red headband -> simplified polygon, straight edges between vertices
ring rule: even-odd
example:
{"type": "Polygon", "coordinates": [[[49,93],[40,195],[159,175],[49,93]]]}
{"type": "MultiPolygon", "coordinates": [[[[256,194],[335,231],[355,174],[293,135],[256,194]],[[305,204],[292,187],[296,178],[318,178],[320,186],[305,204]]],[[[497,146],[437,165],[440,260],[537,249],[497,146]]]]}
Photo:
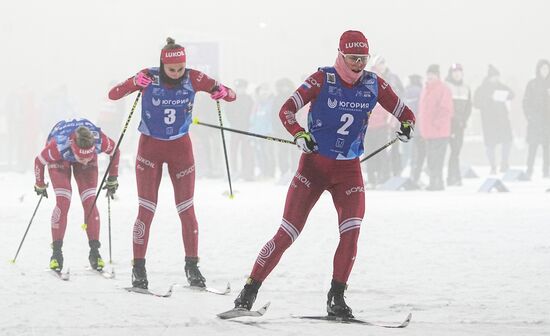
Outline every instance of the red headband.
{"type": "Polygon", "coordinates": [[[186,62],[186,56],[185,49],[183,47],[179,48],[166,50],[164,48],[161,52],[161,60],[163,64],[171,64],[182,63],[186,62]]]}

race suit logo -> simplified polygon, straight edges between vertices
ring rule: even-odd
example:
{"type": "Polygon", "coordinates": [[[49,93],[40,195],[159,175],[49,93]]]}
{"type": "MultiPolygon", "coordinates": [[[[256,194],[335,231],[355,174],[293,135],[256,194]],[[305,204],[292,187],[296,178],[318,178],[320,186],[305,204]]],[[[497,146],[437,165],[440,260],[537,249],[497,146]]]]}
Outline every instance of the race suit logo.
{"type": "Polygon", "coordinates": [[[135,223],[134,225],[133,232],[133,242],[136,244],[142,245],[144,244],[144,240],[146,228],[144,222],[138,219],[135,223]]]}
{"type": "Polygon", "coordinates": [[[178,179],[182,178],[191,173],[195,170],[195,165],[193,165],[187,169],[184,170],[179,172],[176,174],[176,178],[178,179]]]}
{"type": "Polygon", "coordinates": [[[159,105],[168,106],[182,106],[189,103],[190,102],[189,98],[183,99],[168,99],[152,98],[152,104],[155,106],[161,106],[159,105]]]}
{"type": "Polygon", "coordinates": [[[178,57],[185,56],[185,54],[183,50],[180,50],[176,52],[166,52],[165,56],[168,58],[174,57],[178,57]]]}
{"type": "Polygon", "coordinates": [[[155,168],[155,163],[149,160],[144,158],[139,155],[138,154],[136,160],[152,168],[155,168]]]}
{"type": "Polygon", "coordinates": [[[287,122],[287,124],[292,125],[296,123],[297,122],[295,118],[295,114],[291,111],[285,110],[287,111],[284,111],[285,118],[287,122]]]}
{"type": "Polygon", "coordinates": [[[345,43],[345,48],[343,49],[360,48],[368,48],[368,44],[364,42],[347,42],[349,43],[345,43]]]}
{"type": "Polygon", "coordinates": [[[305,185],[306,185],[307,188],[309,188],[311,187],[311,183],[306,177],[302,175],[298,172],[295,175],[296,179],[305,185]]]}
{"type": "Polygon", "coordinates": [[[370,104],[365,102],[357,102],[343,101],[339,101],[336,99],[332,99],[328,98],[327,104],[329,108],[333,109],[337,107],[338,107],[343,110],[351,110],[368,109],[370,106],[370,104]]]}
{"type": "Polygon", "coordinates": [[[346,195],[349,196],[353,193],[358,192],[365,192],[364,186],[355,186],[357,187],[353,187],[345,191],[346,195]]]}
{"type": "Polygon", "coordinates": [[[274,240],[269,240],[271,241],[267,242],[261,250],[258,257],[256,261],[256,263],[263,267],[265,266],[266,259],[268,259],[271,255],[275,249],[276,246],[274,240]]]}

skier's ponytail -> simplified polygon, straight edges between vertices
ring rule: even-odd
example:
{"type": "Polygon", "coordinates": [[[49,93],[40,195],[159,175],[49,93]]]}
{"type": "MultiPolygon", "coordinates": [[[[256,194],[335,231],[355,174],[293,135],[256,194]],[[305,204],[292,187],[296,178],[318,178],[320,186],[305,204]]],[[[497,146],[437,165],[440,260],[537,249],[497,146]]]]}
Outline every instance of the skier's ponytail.
{"type": "Polygon", "coordinates": [[[79,148],[88,148],[93,146],[95,142],[95,141],[94,137],[92,133],[87,127],[83,126],[79,126],[75,131],[76,135],[76,143],[79,148]]]}

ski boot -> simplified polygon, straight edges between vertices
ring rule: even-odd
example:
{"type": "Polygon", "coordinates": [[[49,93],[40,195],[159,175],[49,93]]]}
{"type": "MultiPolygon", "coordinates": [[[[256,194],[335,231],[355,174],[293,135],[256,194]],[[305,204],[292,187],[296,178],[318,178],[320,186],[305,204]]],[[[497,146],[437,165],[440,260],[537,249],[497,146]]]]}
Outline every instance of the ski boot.
{"type": "Polygon", "coordinates": [[[62,248],[63,243],[62,239],[57,241],[53,241],[51,245],[53,250],[52,257],[51,255],[49,267],[53,270],[60,273],[63,267],[63,256],[61,248],[62,248]]]}
{"type": "Polygon", "coordinates": [[[244,287],[234,302],[235,306],[235,309],[242,309],[251,310],[256,298],[259,289],[262,283],[253,279],[249,277],[246,282],[244,287]]]}
{"type": "Polygon", "coordinates": [[[332,279],[331,288],[328,293],[327,298],[327,312],[329,316],[335,316],[341,318],[354,318],[352,313],[352,309],[347,305],[344,299],[344,292],[347,288],[347,285],[344,283],[340,283],[332,279]]]}
{"type": "Polygon", "coordinates": [[[133,261],[132,278],[132,286],[136,288],[147,289],[148,289],[148,285],[147,274],[145,267],[145,259],[134,259],[133,261]]]}
{"type": "Polygon", "coordinates": [[[98,271],[102,271],[105,265],[105,264],[99,253],[99,249],[101,245],[99,241],[97,240],[90,240],[89,243],[90,248],[89,257],[89,261],[92,268],[93,269],[98,271]]]}
{"type": "Polygon", "coordinates": [[[197,265],[199,258],[197,257],[185,257],[185,270],[186,276],[190,286],[201,287],[206,287],[205,283],[206,279],[202,275],[197,265]]]}

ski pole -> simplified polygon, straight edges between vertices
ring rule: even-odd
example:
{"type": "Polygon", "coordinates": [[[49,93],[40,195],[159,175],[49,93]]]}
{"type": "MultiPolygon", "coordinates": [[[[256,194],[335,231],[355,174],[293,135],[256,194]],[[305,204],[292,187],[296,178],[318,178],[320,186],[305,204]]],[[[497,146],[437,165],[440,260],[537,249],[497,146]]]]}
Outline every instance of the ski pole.
{"type": "Polygon", "coordinates": [[[41,202],[44,196],[42,193],[41,195],[36,206],[28,225],[25,232],[23,237],[20,243],[14,258],[11,261],[11,263],[15,263],[18,255],[25,239],[28,232],[35,216],[41,202]]]}
{"type": "Polygon", "coordinates": [[[385,149],[390,146],[394,144],[398,139],[397,137],[392,140],[375,151],[370,154],[364,158],[360,160],[360,163],[364,162],[385,149]]]}
{"type": "Polygon", "coordinates": [[[107,197],[108,207],[108,227],[109,253],[109,264],[112,264],[112,260],[111,237],[111,197],[107,197]]]}
{"type": "Polygon", "coordinates": [[[223,127],[199,121],[197,117],[193,119],[193,124],[208,127],[219,129],[236,133],[249,136],[255,137],[263,139],[282,143],[291,144],[295,144],[295,142],[290,140],[283,139],[254,133],[249,132],[235,129],[226,127],[223,127]]]}
{"type": "MultiPolygon", "coordinates": [[[[142,93],[140,89],[137,95],[130,112],[128,117],[122,130],[116,146],[113,152],[115,155],[120,146],[121,143],[130,122],[138,102],[142,93]]],[[[90,209],[86,215],[84,223],[82,227],[86,229],[89,217],[93,210],[97,202],[97,200],[101,191],[109,171],[112,164],[112,156],[109,163],[101,181],[99,188],[98,188],[92,205],[90,209]]]]}
{"type": "Polygon", "coordinates": [[[229,197],[230,199],[234,198],[232,187],[230,172],[228,159],[225,140],[223,126],[221,110],[220,104],[219,100],[216,100],[217,109],[218,113],[220,128],[223,146],[225,161],[229,185],[229,193],[230,191],[229,197]]]}

